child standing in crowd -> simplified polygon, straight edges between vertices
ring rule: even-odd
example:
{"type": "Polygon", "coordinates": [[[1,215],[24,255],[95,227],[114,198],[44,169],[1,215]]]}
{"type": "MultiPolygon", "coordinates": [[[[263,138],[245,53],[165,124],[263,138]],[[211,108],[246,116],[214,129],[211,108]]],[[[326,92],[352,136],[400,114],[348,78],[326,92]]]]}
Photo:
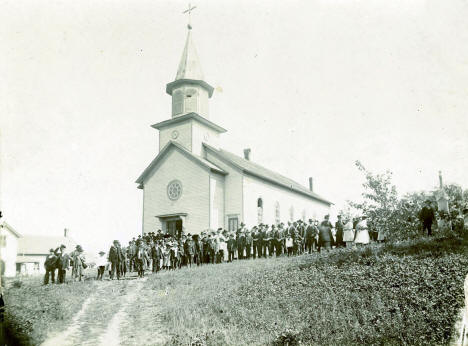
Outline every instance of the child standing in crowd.
{"type": "Polygon", "coordinates": [[[97,259],[96,264],[98,272],[97,273],[97,280],[102,280],[105,269],[107,263],[107,259],[104,251],[100,251],[99,253],[99,257],[97,259]]]}

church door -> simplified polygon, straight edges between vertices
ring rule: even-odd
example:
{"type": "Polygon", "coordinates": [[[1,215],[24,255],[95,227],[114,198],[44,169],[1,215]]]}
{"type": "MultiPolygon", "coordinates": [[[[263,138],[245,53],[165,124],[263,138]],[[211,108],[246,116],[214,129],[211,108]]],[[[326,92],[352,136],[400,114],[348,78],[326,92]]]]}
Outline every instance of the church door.
{"type": "Polygon", "coordinates": [[[167,233],[178,238],[182,237],[181,236],[182,230],[182,220],[170,220],[172,221],[167,221],[167,233]]]}
{"type": "Polygon", "coordinates": [[[233,217],[228,219],[228,228],[230,232],[236,232],[238,228],[238,219],[237,217],[233,217]]]}

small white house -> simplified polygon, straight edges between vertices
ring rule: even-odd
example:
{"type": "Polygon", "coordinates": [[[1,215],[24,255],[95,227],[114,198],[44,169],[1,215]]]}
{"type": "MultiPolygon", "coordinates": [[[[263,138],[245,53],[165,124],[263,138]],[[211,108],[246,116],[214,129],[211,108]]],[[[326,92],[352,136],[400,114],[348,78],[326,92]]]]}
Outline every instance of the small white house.
{"type": "Polygon", "coordinates": [[[66,246],[66,252],[72,252],[77,244],[73,239],[69,237],[67,228],[64,230],[64,236],[48,236],[24,235],[19,241],[18,246],[18,250],[16,258],[16,271],[22,275],[28,275],[41,274],[45,273],[44,263],[46,258],[49,253],[50,249],[56,249],[62,244],[66,246]]]}
{"type": "Polygon", "coordinates": [[[22,237],[15,229],[5,222],[0,224],[0,256],[1,260],[5,263],[5,277],[11,277],[15,276],[16,272],[16,267],[15,265],[18,246],[18,240],[22,237]]]}

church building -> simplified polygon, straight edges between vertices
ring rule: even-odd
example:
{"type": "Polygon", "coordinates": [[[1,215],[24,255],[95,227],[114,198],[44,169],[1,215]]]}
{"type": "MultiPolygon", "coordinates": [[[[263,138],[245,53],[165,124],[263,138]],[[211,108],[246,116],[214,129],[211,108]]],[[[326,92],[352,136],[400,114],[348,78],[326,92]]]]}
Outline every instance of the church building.
{"type": "Polygon", "coordinates": [[[231,231],[236,230],[242,221],[249,228],[260,223],[273,224],[301,219],[321,218],[329,212],[331,202],[313,192],[312,185],[312,178],[309,179],[309,188],[257,164],[250,160],[250,149],[245,149],[243,158],[221,148],[220,143],[221,136],[228,131],[209,119],[209,100],[213,94],[214,88],[204,80],[200,62],[192,38],[191,26],[189,26],[185,46],[175,79],[166,85],[166,91],[172,98],[172,117],[151,126],[159,131],[159,153],[139,177],[136,182],[143,191],[143,233],[154,232],[159,229],[172,234],[179,234],[182,230],[186,233],[198,234],[204,230],[222,227],[231,231]]]}

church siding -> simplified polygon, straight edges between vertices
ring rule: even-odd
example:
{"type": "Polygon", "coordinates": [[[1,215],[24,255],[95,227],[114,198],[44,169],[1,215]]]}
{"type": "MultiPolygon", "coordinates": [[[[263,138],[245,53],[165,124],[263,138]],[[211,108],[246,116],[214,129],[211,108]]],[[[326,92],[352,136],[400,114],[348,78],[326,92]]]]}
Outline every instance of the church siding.
{"type": "Polygon", "coordinates": [[[192,120],[192,152],[197,155],[202,156],[204,151],[203,146],[204,142],[217,148],[219,144],[219,133],[211,128],[195,120],[192,120]]]}
{"type": "Polygon", "coordinates": [[[159,152],[165,147],[168,142],[172,140],[178,142],[190,151],[192,150],[192,146],[191,137],[192,127],[191,122],[192,121],[188,120],[177,124],[174,124],[168,127],[161,129],[159,133],[159,152]],[[172,134],[174,130],[178,130],[178,136],[176,139],[172,138],[172,134]]]}
{"type": "Polygon", "coordinates": [[[224,185],[225,193],[224,202],[225,212],[224,223],[227,228],[228,222],[228,218],[237,216],[239,219],[239,224],[243,218],[243,193],[242,189],[243,183],[243,175],[241,171],[231,165],[226,163],[218,158],[208,150],[206,150],[206,159],[222,169],[228,173],[224,179],[224,185]]]}
{"type": "Polygon", "coordinates": [[[330,211],[330,207],[326,204],[306,197],[296,192],[275,185],[258,178],[247,175],[245,175],[243,188],[244,198],[244,222],[248,227],[252,227],[258,223],[258,211],[257,206],[258,198],[262,198],[263,209],[262,222],[270,225],[275,223],[275,208],[277,201],[280,206],[280,221],[286,224],[290,219],[291,207],[294,212],[293,220],[303,219],[304,213],[307,220],[312,217],[320,219],[330,211]]]}
{"type": "Polygon", "coordinates": [[[209,228],[209,171],[191,160],[177,150],[172,149],[160,162],[153,170],[153,172],[147,179],[144,184],[144,214],[143,227],[144,233],[162,229],[162,225],[156,215],[160,215],[178,213],[186,213],[188,214],[184,221],[185,233],[199,233],[204,229],[209,228]],[[177,201],[171,201],[167,195],[167,186],[173,180],[179,180],[182,184],[182,195],[177,201]]]}
{"type": "Polygon", "coordinates": [[[225,176],[214,173],[210,174],[210,228],[215,229],[219,227],[224,227],[224,200],[225,196],[224,183],[225,176]]]}

